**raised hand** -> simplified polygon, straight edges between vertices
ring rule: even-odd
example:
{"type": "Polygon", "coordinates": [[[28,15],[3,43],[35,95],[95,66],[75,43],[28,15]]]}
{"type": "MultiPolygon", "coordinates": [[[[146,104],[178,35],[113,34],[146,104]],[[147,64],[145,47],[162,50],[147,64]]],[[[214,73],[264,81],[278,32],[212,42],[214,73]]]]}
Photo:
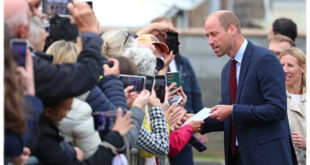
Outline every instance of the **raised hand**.
{"type": "Polygon", "coordinates": [[[67,7],[71,14],[71,22],[72,24],[76,24],[80,32],[80,33],[89,32],[93,32],[98,34],[100,33],[99,24],[96,17],[94,13],[88,4],[84,2],[78,2],[77,0],[73,0],[73,3],[70,2],[67,6],[67,7]]]}
{"type": "Polygon", "coordinates": [[[119,132],[120,135],[123,136],[127,134],[129,130],[135,127],[132,123],[131,116],[131,112],[129,111],[127,111],[123,117],[122,113],[122,109],[120,108],[118,108],[117,111],[117,116],[113,127],[112,130],[115,131],[119,132]]]}
{"type": "Polygon", "coordinates": [[[160,100],[157,98],[156,93],[154,89],[152,89],[152,90],[149,102],[150,106],[160,106],[160,100]]]}
{"type": "Polygon", "coordinates": [[[177,29],[176,29],[172,26],[168,24],[164,23],[152,23],[150,24],[146,27],[142,29],[136,33],[138,36],[144,34],[149,34],[151,33],[155,35],[158,34],[162,35],[165,39],[167,37],[166,32],[176,32],[178,33],[177,29]]]}
{"type": "Polygon", "coordinates": [[[26,64],[25,68],[20,66],[18,67],[17,68],[17,80],[20,82],[23,89],[23,91],[25,95],[29,95],[34,96],[35,94],[35,85],[34,80],[33,65],[32,58],[31,54],[29,50],[27,50],[26,59],[26,64]]]}
{"type": "Polygon", "coordinates": [[[144,88],[134,101],[133,104],[133,106],[139,107],[139,108],[143,109],[145,106],[146,105],[149,103],[150,96],[150,92],[147,90],[145,89],[144,88]]]}
{"type": "Polygon", "coordinates": [[[103,64],[103,67],[104,75],[118,75],[120,74],[119,65],[119,61],[117,59],[111,58],[109,59],[108,60],[108,61],[113,63],[113,66],[111,68],[107,65],[109,64],[103,64]]]}
{"type": "Polygon", "coordinates": [[[136,92],[134,92],[133,92],[134,86],[132,85],[129,86],[124,89],[124,91],[126,99],[128,105],[131,105],[138,95],[136,92]],[[135,96],[131,96],[133,95],[133,93],[135,93],[135,96]]]}
{"type": "Polygon", "coordinates": [[[181,87],[179,87],[178,90],[177,96],[178,95],[182,97],[182,99],[179,104],[180,106],[185,107],[185,105],[187,101],[187,96],[183,90],[183,88],[181,87]]]}
{"type": "Polygon", "coordinates": [[[163,103],[160,103],[161,109],[162,107],[163,112],[167,111],[169,107],[169,100],[168,102],[169,94],[168,87],[166,87],[165,98],[163,103]]]}

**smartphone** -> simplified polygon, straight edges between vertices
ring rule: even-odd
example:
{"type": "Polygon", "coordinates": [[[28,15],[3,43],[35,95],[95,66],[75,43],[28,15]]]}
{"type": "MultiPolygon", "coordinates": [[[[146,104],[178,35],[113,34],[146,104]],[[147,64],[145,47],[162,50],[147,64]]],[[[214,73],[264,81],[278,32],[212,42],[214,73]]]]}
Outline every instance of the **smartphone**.
{"type": "Polygon", "coordinates": [[[154,89],[156,93],[157,98],[159,98],[161,103],[163,103],[165,98],[165,93],[166,83],[165,76],[163,75],[155,75],[155,80],[154,89]]]}
{"type": "Polygon", "coordinates": [[[86,1],[86,2],[90,7],[93,11],[93,5],[92,1],[86,1]]]}
{"type": "Polygon", "coordinates": [[[122,82],[124,87],[124,89],[128,87],[129,86],[134,85],[134,87],[133,91],[140,92],[145,88],[145,86],[146,78],[143,76],[127,75],[122,75],[122,73],[119,77],[119,78],[122,82]]]}
{"type": "Polygon", "coordinates": [[[94,120],[94,124],[95,130],[97,130],[102,138],[103,137],[113,128],[116,119],[117,113],[117,111],[115,110],[110,110],[112,111],[98,112],[94,112],[92,115],[94,120]]]}
{"type": "Polygon", "coordinates": [[[151,75],[145,75],[146,79],[145,88],[146,89],[151,93],[153,88],[154,88],[155,77],[151,75]]]}
{"type": "Polygon", "coordinates": [[[42,7],[42,12],[48,15],[52,15],[56,14],[61,15],[68,15],[70,14],[68,9],[67,8],[67,4],[70,2],[72,2],[72,0],[43,0],[42,7]]]}
{"type": "Polygon", "coordinates": [[[182,100],[183,99],[182,96],[176,96],[174,97],[172,98],[174,99],[168,100],[168,101],[170,105],[171,105],[176,102],[178,105],[182,100]]]}
{"type": "Polygon", "coordinates": [[[175,82],[177,86],[177,88],[180,87],[180,77],[179,72],[167,72],[166,76],[167,74],[167,84],[168,88],[171,84],[171,83],[175,82]]]}
{"type": "Polygon", "coordinates": [[[114,63],[107,60],[103,60],[103,64],[107,64],[110,68],[113,67],[114,63]]]}
{"type": "Polygon", "coordinates": [[[166,32],[167,36],[166,43],[169,49],[169,51],[173,51],[174,54],[177,55],[179,54],[179,44],[178,33],[172,32],[166,32]]]}
{"type": "Polygon", "coordinates": [[[164,60],[160,58],[156,58],[156,68],[155,68],[158,73],[161,69],[163,69],[164,65],[164,60]]]}
{"type": "Polygon", "coordinates": [[[189,142],[197,151],[202,152],[206,150],[207,148],[208,147],[204,144],[197,138],[193,135],[192,135],[189,141],[189,142]]]}
{"type": "Polygon", "coordinates": [[[25,67],[26,65],[26,58],[28,47],[29,47],[28,40],[22,39],[20,39],[14,38],[10,40],[10,45],[11,49],[14,54],[14,59],[17,65],[25,67]]]}

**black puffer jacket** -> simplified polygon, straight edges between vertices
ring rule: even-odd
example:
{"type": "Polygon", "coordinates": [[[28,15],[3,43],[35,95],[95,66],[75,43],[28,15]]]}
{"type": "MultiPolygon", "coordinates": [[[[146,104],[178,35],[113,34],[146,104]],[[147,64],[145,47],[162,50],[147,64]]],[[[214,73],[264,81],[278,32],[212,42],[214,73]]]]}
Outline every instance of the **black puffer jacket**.
{"type": "Polygon", "coordinates": [[[76,153],[72,145],[71,145],[63,140],[65,139],[62,137],[60,132],[56,125],[48,118],[43,115],[40,116],[39,125],[39,133],[40,137],[39,138],[38,143],[34,149],[32,149],[32,153],[37,157],[42,164],[47,165],[75,165],[86,164],[86,163],[78,161],[76,157],[76,153]]]}
{"type": "Polygon", "coordinates": [[[71,64],[61,64],[57,65],[53,64],[48,59],[43,57],[48,55],[39,52],[35,52],[36,56],[33,57],[34,71],[36,94],[44,103],[44,104],[48,103],[51,105],[61,100],[80,95],[85,92],[93,88],[97,83],[99,77],[102,72],[102,66],[101,47],[103,42],[99,35],[91,32],[87,32],[82,35],[83,48],[78,58],[78,62],[71,64]]]}
{"type": "Polygon", "coordinates": [[[120,106],[123,110],[127,110],[128,108],[122,82],[119,80],[117,76],[113,75],[108,75],[106,76],[105,76],[99,81],[98,86],[96,86],[91,90],[89,95],[88,96],[85,101],[91,106],[94,112],[102,111],[115,110],[120,106]]]}

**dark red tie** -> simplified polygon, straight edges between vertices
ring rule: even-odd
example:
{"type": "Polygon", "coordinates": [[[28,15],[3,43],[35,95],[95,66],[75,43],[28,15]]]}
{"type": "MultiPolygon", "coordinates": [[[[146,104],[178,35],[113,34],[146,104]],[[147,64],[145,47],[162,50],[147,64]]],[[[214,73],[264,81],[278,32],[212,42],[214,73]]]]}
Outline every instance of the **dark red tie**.
{"type": "MultiPolygon", "coordinates": [[[[237,86],[236,69],[236,65],[237,61],[233,59],[231,63],[230,74],[230,79],[229,77],[230,83],[230,92],[231,104],[233,105],[235,103],[237,90],[237,86]]],[[[232,154],[235,154],[236,152],[236,135],[235,128],[232,121],[232,117],[230,115],[230,123],[231,129],[230,136],[231,150],[232,154]]]]}

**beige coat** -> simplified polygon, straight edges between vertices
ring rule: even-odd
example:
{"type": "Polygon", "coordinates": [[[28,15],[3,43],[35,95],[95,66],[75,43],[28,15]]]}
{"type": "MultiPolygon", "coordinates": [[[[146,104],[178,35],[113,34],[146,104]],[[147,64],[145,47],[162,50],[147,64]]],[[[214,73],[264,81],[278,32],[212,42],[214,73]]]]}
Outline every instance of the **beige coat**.
{"type": "MultiPolygon", "coordinates": [[[[294,100],[292,98],[291,94],[287,92],[287,110],[290,128],[291,132],[297,132],[301,134],[306,138],[306,95],[305,93],[301,95],[300,103],[299,104],[295,104],[294,100]]],[[[294,146],[299,165],[305,165],[306,163],[306,150],[304,149],[299,148],[295,146],[294,146]]]]}

